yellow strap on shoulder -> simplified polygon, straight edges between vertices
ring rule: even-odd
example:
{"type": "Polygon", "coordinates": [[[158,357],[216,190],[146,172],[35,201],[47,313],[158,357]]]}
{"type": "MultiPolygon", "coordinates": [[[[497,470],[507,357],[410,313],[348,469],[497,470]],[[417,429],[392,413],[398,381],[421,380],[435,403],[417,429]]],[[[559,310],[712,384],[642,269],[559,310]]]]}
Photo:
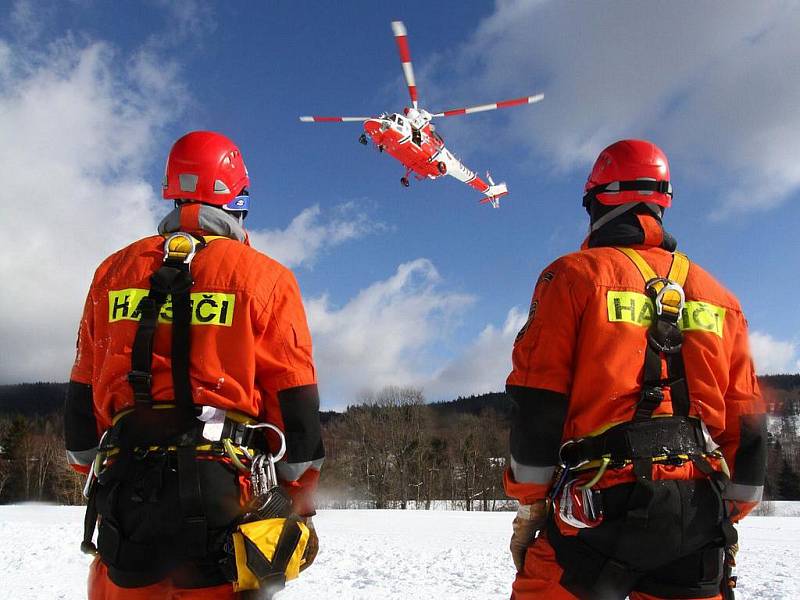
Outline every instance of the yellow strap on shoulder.
{"type": "MultiPolygon", "coordinates": [[[[690,265],[690,262],[687,256],[681,252],[675,251],[673,254],[673,259],[667,279],[683,287],[687,278],[690,265]]],[[[618,250],[627,256],[636,266],[640,272],[646,283],[659,277],[658,275],[641,255],[636,250],[626,247],[617,247],[618,250]]]]}
{"type": "Polygon", "coordinates": [[[673,260],[667,279],[677,284],[682,287],[684,286],[689,272],[690,262],[687,256],[681,252],[675,251],[673,254],[673,260]]]}
{"type": "Polygon", "coordinates": [[[617,247],[618,250],[627,256],[635,265],[637,267],[646,283],[654,279],[659,278],[657,274],[641,255],[634,249],[626,247],[617,247]]]}

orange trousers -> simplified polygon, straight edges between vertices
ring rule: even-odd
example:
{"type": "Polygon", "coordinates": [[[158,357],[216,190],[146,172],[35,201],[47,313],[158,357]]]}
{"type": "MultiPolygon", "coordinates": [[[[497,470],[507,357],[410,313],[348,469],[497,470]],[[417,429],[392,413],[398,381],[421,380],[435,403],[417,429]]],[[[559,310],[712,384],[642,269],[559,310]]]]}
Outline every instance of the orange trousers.
{"type": "MultiPolygon", "coordinates": [[[[564,571],[557,562],[555,552],[545,536],[540,536],[528,549],[524,565],[523,573],[518,573],[512,586],[511,600],[592,600],[576,596],[560,585],[560,580],[564,571]]],[[[629,595],[630,600],[666,600],[666,598],[638,592],[634,590],[629,595]]],[[[701,598],[705,600],[722,600],[722,595],[718,595],[701,598]]],[[[680,596],[686,600],[701,600],[687,597],[680,596]]]]}
{"type": "Polygon", "coordinates": [[[227,584],[211,587],[188,589],[175,587],[167,581],[139,588],[122,588],[114,584],[108,577],[106,567],[99,558],[95,558],[94,562],[91,564],[88,583],[88,600],[235,600],[241,596],[234,592],[232,584],[227,584]]]}

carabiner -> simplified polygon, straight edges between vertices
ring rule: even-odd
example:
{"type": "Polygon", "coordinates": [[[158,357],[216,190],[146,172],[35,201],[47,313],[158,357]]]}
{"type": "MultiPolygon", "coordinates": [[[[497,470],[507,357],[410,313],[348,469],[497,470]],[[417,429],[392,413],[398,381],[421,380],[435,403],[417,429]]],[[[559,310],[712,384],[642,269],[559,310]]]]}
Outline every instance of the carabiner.
{"type": "Polygon", "coordinates": [[[245,473],[250,473],[251,469],[244,465],[238,457],[231,441],[229,438],[224,438],[222,442],[226,453],[236,468],[245,473]]]}

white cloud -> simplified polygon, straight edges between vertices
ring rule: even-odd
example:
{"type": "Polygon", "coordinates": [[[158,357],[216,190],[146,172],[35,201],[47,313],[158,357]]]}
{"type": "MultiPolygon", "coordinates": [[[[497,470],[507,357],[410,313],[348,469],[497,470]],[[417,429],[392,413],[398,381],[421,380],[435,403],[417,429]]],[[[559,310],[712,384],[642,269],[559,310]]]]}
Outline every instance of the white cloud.
{"type": "MultiPolygon", "coordinates": [[[[66,379],[74,356],[75,337],[84,299],[95,267],[110,253],[138,238],[153,234],[160,216],[168,209],[145,174],[154,162],[161,165],[167,141],[162,134],[189,101],[175,64],[146,44],[126,59],[106,43],[78,43],[68,36],[40,50],[0,39],[0,129],[4,143],[0,144],[0,164],[4,165],[0,193],[0,220],[5,226],[0,242],[0,276],[6,287],[0,298],[0,344],[0,382],[66,379]]],[[[316,206],[305,210],[284,230],[254,232],[254,241],[288,265],[311,264],[318,253],[377,227],[351,205],[341,206],[327,219],[316,206]]]]}
{"type": "Polygon", "coordinates": [[[356,400],[362,391],[390,385],[419,385],[433,373],[435,359],[431,354],[433,347],[442,340],[460,315],[474,300],[470,296],[441,289],[441,279],[433,264],[424,258],[400,265],[392,276],[367,287],[341,307],[332,306],[327,296],[307,300],[306,308],[315,346],[314,354],[319,373],[319,380],[326,408],[333,402],[340,408],[356,400]]]}
{"type": "Polygon", "coordinates": [[[0,381],[43,379],[63,380],[68,376],[81,309],[93,268],[110,252],[154,230],[160,205],[150,184],[141,177],[145,166],[150,164],[163,127],[175,116],[182,90],[169,65],[144,55],[123,61],[110,46],[102,43],[79,44],[64,38],[45,49],[32,51],[0,42],[0,47],[11,48],[11,55],[0,51],[0,129],[4,142],[0,147],[3,175],[0,190],[0,221],[5,225],[0,244],[0,276],[6,284],[6,293],[0,295],[0,335],[4,355],[0,365],[0,381]]]}
{"type": "Polygon", "coordinates": [[[800,185],[800,135],[800,66],[800,7],[795,3],[756,3],[740,0],[724,3],[570,3],[539,0],[499,0],[494,14],[484,20],[460,52],[458,64],[462,88],[492,90],[497,99],[544,90],[545,101],[533,107],[507,112],[510,139],[550,158],[559,168],[587,167],[605,145],[624,137],[648,137],[659,143],[682,168],[674,179],[693,177],[710,188],[718,184],[724,211],[763,209],[778,205],[800,185]]]}
{"type": "Polygon", "coordinates": [[[335,208],[331,217],[324,221],[319,205],[315,205],[304,210],[292,220],[286,229],[264,230],[249,231],[252,245],[288,267],[302,266],[311,266],[319,254],[346,241],[360,237],[383,226],[375,223],[363,213],[359,212],[354,204],[348,203],[335,208]]]}
{"type": "Polygon", "coordinates": [[[796,343],[776,339],[765,333],[754,331],[749,336],[750,345],[756,370],[759,375],[793,373],[800,371],[800,357],[798,357],[798,347],[796,343]]]}
{"type": "Polygon", "coordinates": [[[487,325],[474,341],[466,347],[464,351],[438,371],[435,376],[422,385],[429,400],[447,400],[466,395],[500,391],[504,389],[506,379],[511,370],[511,355],[515,337],[527,319],[527,313],[514,306],[509,311],[503,326],[498,328],[491,324],[487,325]]]}

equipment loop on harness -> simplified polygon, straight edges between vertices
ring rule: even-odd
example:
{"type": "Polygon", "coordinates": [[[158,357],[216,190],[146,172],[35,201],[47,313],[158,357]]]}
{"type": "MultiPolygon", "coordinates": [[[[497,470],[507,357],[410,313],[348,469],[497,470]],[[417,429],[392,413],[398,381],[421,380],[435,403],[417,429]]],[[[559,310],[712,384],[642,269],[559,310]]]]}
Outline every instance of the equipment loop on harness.
{"type": "Polygon", "coordinates": [[[591,488],[595,485],[600,481],[607,470],[611,462],[610,456],[605,456],[601,458],[601,463],[593,477],[583,485],[578,486],[580,490],[587,490],[591,488]]]}

